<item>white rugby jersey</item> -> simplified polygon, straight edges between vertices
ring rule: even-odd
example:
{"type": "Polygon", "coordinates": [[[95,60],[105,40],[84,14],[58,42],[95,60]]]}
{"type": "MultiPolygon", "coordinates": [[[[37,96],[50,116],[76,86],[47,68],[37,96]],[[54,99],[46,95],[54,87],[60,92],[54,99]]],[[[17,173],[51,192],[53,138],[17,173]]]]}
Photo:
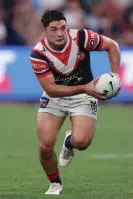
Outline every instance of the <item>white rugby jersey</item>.
{"type": "Polygon", "coordinates": [[[31,53],[30,59],[31,61],[33,70],[38,78],[44,78],[48,75],[54,74],[56,84],[65,85],[82,85],[88,83],[93,80],[93,75],[91,70],[90,61],[90,51],[100,50],[102,46],[103,42],[103,37],[94,32],[93,31],[84,29],[80,30],[73,29],[69,29],[68,32],[68,41],[65,47],[60,51],[56,51],[50,48],[46,38],[42,39],[33,49],[31,53]]]}

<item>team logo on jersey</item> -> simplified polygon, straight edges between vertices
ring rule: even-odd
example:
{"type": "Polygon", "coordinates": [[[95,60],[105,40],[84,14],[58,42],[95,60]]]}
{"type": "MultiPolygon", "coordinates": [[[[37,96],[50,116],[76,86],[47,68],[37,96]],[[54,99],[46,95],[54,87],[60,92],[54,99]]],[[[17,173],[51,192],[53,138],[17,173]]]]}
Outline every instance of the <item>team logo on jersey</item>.
{"type": "Polygon", "coordinates": [[[54,62],[50,62],[49,64],[49,68],[52,69],[54,68],[54,62]]]}
{"type": "Polygon", "coordinates": [[[85,54],[83,52],[79,52],[77,55],[77,57],[78,61],[83,60],[85,58],[85,54]]]}
{"type": "Polygon", "coordinates": [[[95,46],[95,41],[96,40],[92,39],[90,41],[90,46],[93,46],[91,47],[95,46]]]}
{"type": "Polygon", "coordinates": [[[40,100],[40,108],[46,108],[48,104],[49,100],[49,99],[45,97],[41,97],[40,100]]]}

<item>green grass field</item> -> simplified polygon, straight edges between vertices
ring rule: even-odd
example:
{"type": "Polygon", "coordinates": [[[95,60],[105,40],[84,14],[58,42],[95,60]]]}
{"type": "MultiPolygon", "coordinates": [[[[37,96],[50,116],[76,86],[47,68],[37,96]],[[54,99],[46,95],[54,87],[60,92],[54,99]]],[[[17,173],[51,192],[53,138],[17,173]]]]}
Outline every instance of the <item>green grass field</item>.
{"type": "MultiPolygon", "coordinates": [[[[64,192],[59,196],[45,196],[44,193],[47,189],[49,185],[46,176],[44,175],[38,160],[38,152],[36,132],[36,121],[37,105],[21,105],[2,104],[0,107],[0,199],[51,199],[55,198],[64,199],[122,199],[133,199],[133,106],[101,106],[99,113],[99,117],[97,125],[97,130],[96,135],[91,146],[88,150],[76,153],[73,162],[66,168],[60,168],[62,178],[64,185],[64,192]]],[[[61,148],[65,132],[71,127],[69,120],[66,120],[66,122],[62,128],[57,141],[56,150],[58,155],[61,148]]]]}

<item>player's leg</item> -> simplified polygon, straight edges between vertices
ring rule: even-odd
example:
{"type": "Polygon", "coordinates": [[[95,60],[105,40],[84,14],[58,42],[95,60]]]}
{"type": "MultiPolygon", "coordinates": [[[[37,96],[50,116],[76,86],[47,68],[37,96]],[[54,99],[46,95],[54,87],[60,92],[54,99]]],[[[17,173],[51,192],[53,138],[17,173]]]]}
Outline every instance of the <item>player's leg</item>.
{"type": "Polygon", "coordinates": [[[64,145],[60,154],[60,165],[65,167],[66,166],[70,163],[74,155],[74,149],[83,150],[87,149],[88,147],[91,143],[95,133],[96,124],[96,120],[93,118],[88,116],[78,115],[74,115],[76,116],[72,116],[72,131],[68,131],[64,140],[64,145]]]}
{"type": "Polygon", "coordinates": [[[65,167],[66,166],[70,163],[74,155],[74,148],[76,149],[83,150],[87,148],[90,145],[95,132],[97,116],[98,105],[97,100],[93,99],[91,100],[87,99],[86,104],[83,104],[84,100],[83,102],[84,99],[81,99],[80,104],[77,103],[77,106],[75,108],[71,108],[70,111],[72,123],[72,131],[67,132],[65,137],[63,145],[59,158],[60,165],[65,167]]]}
{"type": "MultiPolygon", "coordinates": [[[[56,142],[56,137],[59,131],[59,130],[65,119],[65,117],[60,117],[49,113],[43,112],[39,112],[37,118],[37,130],[39,145],[39,151],[40,161],[43,168],[47,176],[50,181],[58,186],[58,185],[62,184],[59,174],[59,171],[57,165],[57,158],[53,148],[56,142]]],[[[58,191],[54,190],[53,194],[59,194],[58,192],[60,191],[57,186],[57,190],[58,191]]],[[[51,187],[46,194],[52,194],[51,191],[51,187]]],[[[62,187],[58,187],[61,188],[62,190],[62,187]]]]}
{"type": "Polygon", "coordinates": [[[66,143],[67,146],[71,148],[75,148],[79,150],[84,150],[88,148],[88,147],[91,143],[95,133],[96,125],[96,120],[93,118],[89,116],[79,115],[74,115],[76,116],[72,116],[72,133],[69,137],[66,143]]]}

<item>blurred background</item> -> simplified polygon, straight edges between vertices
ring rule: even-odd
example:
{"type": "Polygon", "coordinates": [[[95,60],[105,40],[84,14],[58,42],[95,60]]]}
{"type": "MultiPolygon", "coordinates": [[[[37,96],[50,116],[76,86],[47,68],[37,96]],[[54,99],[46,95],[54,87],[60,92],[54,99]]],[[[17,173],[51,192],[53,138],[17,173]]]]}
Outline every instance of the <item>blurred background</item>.
{"type": "MultiPolygon", "coordinates": [[[[86,151],[81,153],[77,153],[71,165],[67,168],[67,172],[60,168],[63,179],[65,189],[60,198],[64,199],[73,198],[92,199],[97,198],[101,199],[105,198],[112,199],[133,199],[133,143],[133,79],[133,0],[0,0],[0,132],[0,199],[37,199],[44,198],[43,192],[49,187],[46,176],[43,173],[38,160],[38,151],[36,131],[36,116],[39,106],[39,99],[42,93],[42,90],[32,70],[30,59],[30,54],[33,47],[42,37],[40,18],[45,9],[59,9],[65,13],[68,23],[68,28],[87,28],[112,38],[120,44],[121,56],[120,75],[122,83],[122,88],[120,94],[116,97],[101,105],[99,111],[97,129],[94,140],[90,148],[86,151]]],[[[106,52],[91,52],[91,62],[93,73],[95,77],[110,71],[110,64],[106,52]]],[[[59,154],[66,130],[71,129],[71,124],[68,117],[61,130],[57,140],[56,149],[57,155],[59,154]]]]}
{"type": "Polygon", "coordinates": [[[57,9],[62,11],[65,13],[68,23],[68,28],[87,28],[110,37],[114,39],[121,45],[126,45],[131,46],[133,43],[133,1],[131,0],[78,0],[1,0],[0,3],[0,43],[7,45],[34,45],[38,41],[41,36],[40,25],[40,17],[45,9],[57,9]]]}
{"type": "Polygon", "coordinates": [[[78,0],[43,0],[0,0],[0,16],[1,14],[0,23],[0,43],[7,45],[30,45],[34,44],[38,41],[41,36],[40,27],[40,17],[42,13],[45,9],[57,9],[62,11],[65,13],[68,23],[68,28],[87,28],[110,37],[114,39],[121,45],[133,45],[133,1],[131,0],[78,0]]]}

